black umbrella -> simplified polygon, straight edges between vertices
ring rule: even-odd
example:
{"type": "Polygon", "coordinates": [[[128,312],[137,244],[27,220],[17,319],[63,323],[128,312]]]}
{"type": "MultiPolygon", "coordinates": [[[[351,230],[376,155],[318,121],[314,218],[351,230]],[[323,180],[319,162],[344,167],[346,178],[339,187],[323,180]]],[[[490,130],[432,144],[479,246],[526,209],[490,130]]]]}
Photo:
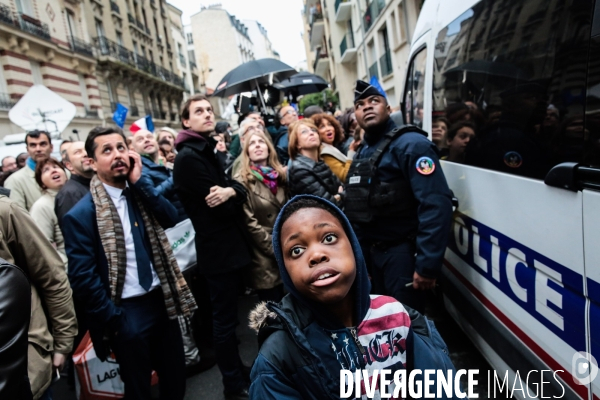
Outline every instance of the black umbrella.
{"type": "Polygon", "coordinates": [[[275,88],[286,92],[293,90],[298,95],[303,95],[320,92],[329,87],[329,84],[320,76],[307,72],[300,72],[274,85],[275,88]]]}
{"type": "Polygon", "coordinates": [[[261,100],[259,84],[271,84],[282,80],[297,73],[295,69],[284,63],[278,60],[270,58],[255,60],[245,63],[232,70],[223,77],[212,96],[224,97],[250,91],[257,89],[261,100]]]}

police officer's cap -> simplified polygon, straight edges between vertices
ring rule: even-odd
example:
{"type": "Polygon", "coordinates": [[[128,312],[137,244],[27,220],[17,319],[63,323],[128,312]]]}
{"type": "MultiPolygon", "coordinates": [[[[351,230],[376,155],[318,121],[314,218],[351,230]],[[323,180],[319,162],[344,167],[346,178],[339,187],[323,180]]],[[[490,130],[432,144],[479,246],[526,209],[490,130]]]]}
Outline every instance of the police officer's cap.
{"type": "Polygon", "coordinates": [[[373,86],[368,83],[361,80],[357,80],[356,84],[354,102],[355,104],[359,100],[375,95],[386,97],[381,93],[373,86]]]}

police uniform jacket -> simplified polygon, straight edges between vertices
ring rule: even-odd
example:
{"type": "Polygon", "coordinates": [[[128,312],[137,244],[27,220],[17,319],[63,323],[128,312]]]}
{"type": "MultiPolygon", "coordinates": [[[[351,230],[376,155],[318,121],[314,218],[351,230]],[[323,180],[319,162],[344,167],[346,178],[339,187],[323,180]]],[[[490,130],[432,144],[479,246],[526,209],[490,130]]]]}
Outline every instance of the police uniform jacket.
{"type": "MultiPolygon", "coordinates": [[[[451,193],[440,165],[437,148],[433,143],[420,133],[407,132],[392,141],[382,156],[374,176],[382,182],[391,183],[404,180],[409,182],[412,192],[412,196],[414,211],[405,217],[374,216],[372,223],[356,225],[360,239],[368,243],[379,242],[398,243],[415,237],[417,253],[415,265],[415,270],[424,277],[436,278],[440,270],[448,238],[451,222],[452,212],[451,193]],[[433,171],[425,170],[418,165],[424,159],[433,165],[433,171]]],[[[364,159],[371,156],[386,132],[397,127],[390,118],[385,128],[377,136],[365,135],[362,147],[354,159],[364,159]]]]}

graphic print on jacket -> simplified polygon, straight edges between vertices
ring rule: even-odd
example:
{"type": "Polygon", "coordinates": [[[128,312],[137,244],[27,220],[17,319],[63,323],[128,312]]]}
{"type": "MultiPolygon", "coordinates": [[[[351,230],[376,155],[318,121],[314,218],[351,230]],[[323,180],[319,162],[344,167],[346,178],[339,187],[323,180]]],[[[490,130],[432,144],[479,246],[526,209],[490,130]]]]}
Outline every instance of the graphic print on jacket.
{"type": "MultiPolygon", "coordinates": [[[[342,369],[354,372],[358,369],[366,370],[370,379],[368,385],[370,390],[375,383],[375,390],[374,397],[366,396],[366,385],[361,374],[361,393],[363,399],[380,399],[379,377],[373,383],[373,371],[387,369],[393,371],[405,369],[406,365],[406,341],[410,326],[410,318],[401,303],[389,296],[371,295],[371,305],[362,323],[356,328],[351,328],[343,330],[327,331],[332,342],[331,346],[342,369]],[[358,347],[353,336],[353,331],[362,346],[362,350],[358,347]]],[[[393,393],[395,386],[392,382],[385,391],[388,393],[393,393]]],[[[391,380],[392,376],[386,378],[391,380]]]]}

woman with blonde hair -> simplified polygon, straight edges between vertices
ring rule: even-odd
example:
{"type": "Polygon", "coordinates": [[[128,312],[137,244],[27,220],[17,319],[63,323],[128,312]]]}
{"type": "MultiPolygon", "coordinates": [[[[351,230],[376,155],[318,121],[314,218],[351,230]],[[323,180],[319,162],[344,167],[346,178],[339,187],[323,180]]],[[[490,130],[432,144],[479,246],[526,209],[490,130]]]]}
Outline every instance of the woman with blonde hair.
{"type": "Polygon", "coordinates": [[[248,194],[244,209],[246,227],[252,239],[252,262],[248,274],[248,285],[255,289],[261,301],[280,301],[284,294],[282,282],[274,255],[271,236],[272,230],[278,213],[288,199],[286,187],[286,173],[284,168],[278,161],[276,150],[266,135],[262,130],[254,130],[245,137],[241,157],[240,168],[234,178],[243,184],[248,194]]]}
{"type": "Polygon", "coordinates": [[[310,194],[321,197],[333,202],[339,206],[343,204],[343,188],[340,181],[320,156],[321,142],[317,127],[311,119],[303,119],[292,123],[289,127],[289,145],[288,149],[291,161],[289,169],[289,180],[290,196],[301,194],[310,194]]]}

